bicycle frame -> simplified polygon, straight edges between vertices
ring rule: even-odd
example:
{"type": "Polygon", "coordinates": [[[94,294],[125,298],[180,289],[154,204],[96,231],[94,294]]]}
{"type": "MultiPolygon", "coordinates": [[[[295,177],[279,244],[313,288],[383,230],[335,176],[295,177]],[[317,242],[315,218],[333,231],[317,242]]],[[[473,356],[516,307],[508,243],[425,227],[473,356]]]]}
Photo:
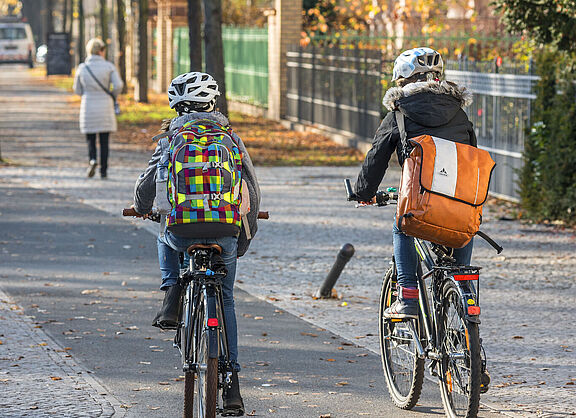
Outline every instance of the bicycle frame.
{"type": "MultiPolygon", "coordinates": [[[[471,280],[462,281],[454,279],[454,276],[467,275],[478,278],[479,267],[450,265],[442,266],[435,263],[432,251],[426,241],[416,238],[414,240],[416,249],[421,261],[418,266],[418,285],[419,293],[420,317],[425,335],[419,337],[412,320],[408,322],[409,329],[415,342],[419,358],[429,358],[434,362],[440,360],[440,355],[436,350],[440,345],[439,325],[437,315],[432,315],[432,306],[436,314],[442,301],[435,298],[440,292],[436,290],[446,280],[453,280],[457,285],[463,310],[466,314],[466,319],[475,323],[481,323],[477,315],[469,315],[468,306],[478,307],[479,291],[479,286],[474,286],[471,280]],[[426,279],[431,278],[429,287],[431,292],[427,292],[426,279]],[[428,271],[424,275],[422,263],[428,271]],[[425,337],[426,346],[421,345],[425,337]]],[[[430,368],[435,367],[432,362],[430,368]]],[[[436,253],[439,258],[441,255],[436,253]]]]}

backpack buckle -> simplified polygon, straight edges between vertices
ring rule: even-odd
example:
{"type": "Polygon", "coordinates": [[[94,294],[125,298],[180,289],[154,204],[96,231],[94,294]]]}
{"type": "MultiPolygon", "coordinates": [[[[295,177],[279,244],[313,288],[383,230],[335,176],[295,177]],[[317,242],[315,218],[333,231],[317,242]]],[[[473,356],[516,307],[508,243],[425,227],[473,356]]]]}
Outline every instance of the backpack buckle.
{"type": "Polygon", "coordinates": [[[223,198],[223,197],[222,193],[212,193],[210,197],[210,200],[222,200],[223,198]]]}

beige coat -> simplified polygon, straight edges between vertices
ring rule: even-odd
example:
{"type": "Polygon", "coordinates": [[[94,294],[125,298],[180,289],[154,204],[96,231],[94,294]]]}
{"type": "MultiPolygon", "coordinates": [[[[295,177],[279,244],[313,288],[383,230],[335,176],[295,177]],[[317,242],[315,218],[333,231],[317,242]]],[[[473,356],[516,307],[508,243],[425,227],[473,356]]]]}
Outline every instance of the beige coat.
{"type": "Polygon", "coordinates": [[[76,72],[74,83],[74,92],[82,96],[80,112],[80,129],[82,133],[116,132],[117,127],[116,118],[114,111],[113,99],[99,86],[85,67],[87,64],[103,86],[107,87],[112,86],[111,92],[116,96],[120,93],[123,83],[114,65],[99,55],[91,55],[86,59],[85,63],[80,64],[76,72]]]}

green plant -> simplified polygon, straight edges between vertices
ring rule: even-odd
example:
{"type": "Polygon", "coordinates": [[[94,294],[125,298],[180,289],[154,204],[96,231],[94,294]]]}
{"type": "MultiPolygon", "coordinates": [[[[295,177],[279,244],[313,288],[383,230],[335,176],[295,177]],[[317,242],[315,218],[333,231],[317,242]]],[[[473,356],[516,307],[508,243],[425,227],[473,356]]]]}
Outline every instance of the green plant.
{"type": "Polygon", "coordinates": [[[534,103],[532,115],[533,124],[525,142],[524,161],[519,180],[521,203],[527,217],[536,221],[559,221],[572,225],[576,224],[576,78],[574,70],[575,58],[554,48],[546,48],[536,57],[536,70],[540,78],[537,87],[537,98],[534,103]]]}

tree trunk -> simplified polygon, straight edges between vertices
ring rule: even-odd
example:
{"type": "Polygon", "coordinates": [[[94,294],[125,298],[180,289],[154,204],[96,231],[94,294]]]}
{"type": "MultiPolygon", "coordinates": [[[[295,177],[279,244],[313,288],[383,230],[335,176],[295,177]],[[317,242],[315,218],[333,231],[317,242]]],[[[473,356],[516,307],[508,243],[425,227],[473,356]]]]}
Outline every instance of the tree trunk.
{"type": "Polygon", "coordinates": [[[46,23],[46,29],[48,34],[53,33],[54,31],[54,23],[53,16],[54,4],[53,0],[47,0],[46,23]]]}
{"type": "Polygon", "coordinates": [[[63,0],[63,11],[62,15],[63,19],[62,24],[62,32],[67,32],[68,6],[69,1],[67,0],[63,0]]]}
{"type": "MultiPolygon", "coordinates": [[[[108,44],[108,30],[107,13],[106,0],[100,0],[100,8],[99,12],[100,16],[100,30],[101,38],[107,46],[108,44]]],[[[108,47],[106,50],[106,58],[108,58],[108,47]]]]}
{"type": "Polygon", "coordinates": [[[78,44],[77,46],[78,50],[79,64],[85,60],[85,18],[84,13],[83,0],[78,0],[78,15],[79,23],[78,44]]]}
{"type": "Polygon", "coordinates": [[[189,37],[189,47],[190,71],[198,72],[202,71],[202,34],[201,30],[202,16],[202,4],[201,0],[188,0],[188,15],[189,37]]]}
{"type": "Polygon", "coordinates": [[[135,90],[135,101],[143,103],[148,103],[148,97],[147,93],[148,87],[148,32],[147,28],[148,14],[148,0],[139,0],[138,21],[138,41],[139,45],[138,62],[138,86],[135,90]]]}
{"type": "Polygon", "coordinates": [[[117,21],[118,43],[118,64],[120,76],[124,83],[122,93],[126,93],[127,89],[126,70],[126,24],[125,20],[126,12],[126,6],[124,0],[117,0],[117,21]]]}
{"type": "Polygon", "coordinates": [[[227,106],[225,82],[225,73],[222,38],[222,9],[221,0],[204,0],[204,20],[205,24],[204,31],[205,58],[206,66],[206,71],[216,79],[221,94],[218,100],[219,109],[223,114],[227,115],[227,106]]]}

